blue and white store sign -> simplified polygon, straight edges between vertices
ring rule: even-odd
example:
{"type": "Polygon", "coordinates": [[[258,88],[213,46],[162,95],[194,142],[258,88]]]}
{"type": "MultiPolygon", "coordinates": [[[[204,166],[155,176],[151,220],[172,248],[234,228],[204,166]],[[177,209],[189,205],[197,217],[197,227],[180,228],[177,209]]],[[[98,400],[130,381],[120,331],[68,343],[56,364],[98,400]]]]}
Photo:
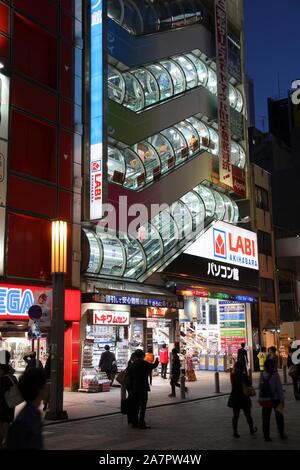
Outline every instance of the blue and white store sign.
{"type": "Polygon", "coordinates": [[[91,90],[91,111],[90,134],[90,220],[96,220],[102,218],[103,170],[103,41],[103,27],[102,22],[103,4],[103,0],[91,0],[91,74],[90,78],[91,90]]]}

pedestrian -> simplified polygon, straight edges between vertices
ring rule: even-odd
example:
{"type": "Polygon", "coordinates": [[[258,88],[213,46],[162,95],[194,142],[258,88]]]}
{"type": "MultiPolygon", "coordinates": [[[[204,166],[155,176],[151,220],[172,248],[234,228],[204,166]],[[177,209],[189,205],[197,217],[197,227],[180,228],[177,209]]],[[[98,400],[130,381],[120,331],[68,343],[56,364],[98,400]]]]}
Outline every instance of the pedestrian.
{"type": "Polygon", "coordinates": [[[266,349],[266,347],[262,347],[260,352],[258,354],[259,366],[260,372],[262,372],[264,371],[264,367],[265,359],[266,361],[268,355],[266,349]]]}
{"type": "Polygon", "coordinates": [[[244,371],[247,375],[248,363],[248,356],[247,351],[245,348],[245,343],[241,343],[241,347],[242,348],[238,349],[237,356],[237,362],[240,362],[244,364],[244,371]]]}
{"type": "Polygon", "coordinates": [[[158,367],[159,361],[157,358],[152,365],[144,360],[145,354],[143,350],[137,349],[135,352],[135,356],[132,364],[128,368],[127,375],[128,373],[128,389],[131,400],[132,407],[131,412],[131,420],[133,428],[150,429],[150,426],[146,426],[145,417],[146,409],[148,398],[148,392],[150,389],[148,378],[149,378],[149,370],[158,367]]]}
{"type": "Polygon", "coordinates": [[[277,353],[277,348],[274,346],[270,346],[272,347],[268,348],[268,354],[267,358],[269,358],[273,361],[274,365],[274,368],[276,372],[278,369],[278,361],[279,361],[277,353]]]}
{"type": "Polygon", "coordinates": [[[283,415],[284,401],[284,397],[283,390],[279,374],[275,368],[275,364],[273,358],[267,358],[265,362],[265,369],[260,379],[260,391],[259,402],[262,407],[262,417],[264,438],[266,442],[271,442],[270,433],[270,421],[272,409],[274,409],[277,426],[281,439],[287,439],[284,430],[284,419],[283,415]]]}
{"type": "MultiPolygon", "coordinates": [[[[151,364],[155,363],[154,362],[155,357],[154,359],[153,349],[150,346],[147,350],[147,353],[145,355],[145,361],[149,362],[151,364]]],[[[151,386],[152,384],[152,369],[150,369],[149,372],[149,380],[151,386]]]]}
{"type": "Polygon", "coordinates": [[[26,370],[19,380],[19,385],[20,391],[26,403],[25,407],[20,412],[8,430],[7,441],[7,449],[30,450],[43,450],[42,425],[42,417],[39,409],[42,399],[43,401],[46,385],[46,376],[44,370],[40,368],[33,368],[33,367],[26,370]]]}
{"type": "MultiPolygon", "coordinates": [[[[299,401],[300,399],[300,363],[298,364],[294,364],[292,357],[294,353],[294,352],[298,350],[294,350],[290,347],[289,349],[288,360],[287,359],[288,372],[293,382],[293,388],[294,392],[295,400],[299,401]]],[[[300,348],[299,351],[300,353],[300,348]]]]}
{"type": "MultiPolygon", "coordinates": [[[[36,351],[33,351],[23,357],[24,362],[27,364],[26,369],[26,370],[33,367],[37,367],[36,351]]],[[[43,368],[43,365],[41,361],[39,359],[39,368],[43,368]]]]}
{"type": "Polygon", "coordinates": [[[101,371],[106,373],[111,385],[113,384],[114,378],[117,373],[117,366],[115,354],[110,351],[110,347],[109,345],[105,345],[104,349],[106,350],[101,354],[101,357],[99,363],[99,367],[101,371]]]}
{"type": "Polygon", "coordinates": [[[245,415],[250,431],[251,436],[256,432],[257,432],[257,428],[254,424],[251,414],[251,405],[252,407],[251,399],[247,391],[252,385],[250,380],[245,371],[245,360],[235,362],[233,373],[232,371],[231,376],[231,382],[232,388],[230,396],[228,402],[228,407],[232,408],[233,412],[232,427],[233,425],[233,435],[236,439],[241,437],[238,433],[238,423],[241,409],[245,415]]]}
{"type": "MultiPolygon", "coordinates": [[[[170,381],[171,389],[171,393],[167,396],[172,397],[176,397],[176,387],[180,389],[181,386],[179,382],[180,374],[180,369],[181,367],[180,360],[177,349],[175,347],[173,350],[172,348],[171,366],[170,381]]],[[[188,388],[186,386],[184,391],[188,392],[188,388]]]]}
{"type": "Polygon", "coordinates": [[[159,360],[161,364],[161,377],[164,379],[166,379],[167,368],[169,360],[168,348],[167,347],[165,343],[164,343],[159,353],[159,360]]]}
{"type": "Polygon", "coordinates": [[[47,358],[44,369],[46,378],[46,390],[45,394],[43,411],[46,411],[49,405],[50,401],[50,394],[51,374],[51,348],[49,348],[48,358],[47,358]]]}
{"type": "Polygon", "coordinates": [[[15,407],[9,407],[6,400],[5,396],[8,391],[13,387],[14,383],[17,383],[17,379],[13,375],[15,371],[10,365],[10,353],[6,350],[0,352],[1,356],[0,357],[1,361],[0,366],[0,449],[5,446],[9,425],[13,422],[15,411],[15,407]]]}

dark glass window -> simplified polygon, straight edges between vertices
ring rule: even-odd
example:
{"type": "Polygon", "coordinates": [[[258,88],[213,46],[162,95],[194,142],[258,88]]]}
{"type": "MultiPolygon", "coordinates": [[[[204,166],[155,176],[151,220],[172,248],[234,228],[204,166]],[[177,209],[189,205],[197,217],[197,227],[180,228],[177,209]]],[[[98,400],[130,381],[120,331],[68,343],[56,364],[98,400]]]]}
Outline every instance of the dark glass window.
{"type": "Polygon", "coordinates": [[[269,195],[268,191],[258,186],[255,187],[256,199],[256,207],[262,209],[266,211],[269,211],[269,195]]]}
{"type": "Polygon", "coordinates": [[[258,231],[257,236],[258,234],[258,247],[259,253],[264,254],[270,256],[272,256],[272,239],[271,234],[262,231],[258,231]]]}
{"type": "Polygon", "coordinates": [[[274,288],[274,281],[271,279],[261,278],[260,281],[261,296],[262,300],[270,302],[274,302],[275,301],[274,288]]]}
{"type": "Polygon", "coordinates": [[[209,305],[209,324],[212,325],[216,325],[217,323],[217,305],[213,304],[209,305]]]}

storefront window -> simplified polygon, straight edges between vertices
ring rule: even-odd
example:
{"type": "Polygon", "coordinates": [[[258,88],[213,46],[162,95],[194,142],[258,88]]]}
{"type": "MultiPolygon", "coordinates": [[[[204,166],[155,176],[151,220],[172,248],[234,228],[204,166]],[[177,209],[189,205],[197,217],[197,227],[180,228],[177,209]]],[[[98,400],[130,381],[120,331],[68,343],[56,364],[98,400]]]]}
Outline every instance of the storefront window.
{"type": "Polygon", "coordinates": [[[125,266],[125,254],[124,249],[119,239],[110,237],[103,234],[101,237],[101,241],[103,249],[103,262],[101,270],[101,274],[106,275],[121,276],[124,274],[125,266]]]}
{"type": "Polygon", "coordinates": [[[108,179],[110,182],[114,182],[118,184],[123,184],[125,176],[126,171],[125,166],[125,161],[123,156],[121,152],[116,148],[108,145],[108,162],[107,167],[108,175],[108,179]]]}
{"type": "Polygon", "coordinates": [[[205,211],[205,207],[201,199],[198,194],[193,191],[192,191],[182,197],[181,200],[183,202],[187,205],[192,215],[193,225],[193,231],[197,230],[202,227],[203,229],[204,227],[205,211]]]}
{"type": "Polygon", "coordinates": [[[172,78],[174,93],[174,95],[184,92],[186,88],[185,77],[183,72],[181,68],[177,63],[172,60],[165,60],[160,62],[162,66],[166,68],[172,78]]]}
{"type": "Polygon", "coordinates": [[[181,122],[175,126],[183,135],[188,145],[189,154],[190,156],[194,154],[198,151],[199,151],[199,139],[197,133],[191,124],[190,125],[187,121],[183,121],[181,122]]]}
{"type": "Polygon", "coordinates": [[[143,109],[145,104],[143,90],[141,85],[139,81],[129,72],[124,72],[123,76],[125,83],[125,94],[123,104],[130,109],[135,112],[139,111],[143,109]]]}
{"type": "Polygon", "coordinates": [[[197,86],[198,84],[198,78],[196,69],[194,65],[187,57],[183,56],[176,56],[178,57],[173,57],[173,60],[177,62],[180,66],[184,72],[186,81],[186,89],[191,89],[197,86]]]}
{"type": "Polygon", "coordinates": [[[213,217],[215,213],[216,209],[216,202],[213,194],[211,190],[205,186],[201,185],[198,185],[198,186],[194,188],[194,191],[198,193],[204,203],[205,207],[206,216],[209,217],[213,217]]]}
{"type": "Polygon", "coordinates": [[[146,177],[145,176],[145,170],[142,162],[139,157],[137,153],[133,152],[130,148],[125,148],[122,152],[125,158],[126,164],[126,177],[124,182],[124,186],[130,189],[137,189],[145,184],[146,177]]]}
{"type": "Polygon", "coordinates": [[[203,86],[207,86],[208,76],[208,71],[206,66],[202,61],[202,60],[192,53],[185,54],[193,63],[196,69],[198,78],[198,83],[203,86]]]}
{"type": "Polygon", "coordinates": [[[108,95],[109,99],[111,99],[121,104],[123,101],[125,93],[125,82],[122,74],[115,68],[110,65],[108,65],[108,95]]]}
{"type": "Polygon", "coordinates": [[[175,155],[172,147],[167,139],[161,134],[156,134],[153,136],[148,138],[147,140],[155,149],[159,156],[161,163],[161,173],[163,174],[173,167],[174,167],[175,163],[175,155]]]}
{"type": "Polygon", "coordinates": [[[187,143],[184,138],[183,136],[177,129],[173,128],[169,128],[161,132],[168,140],[172,146],[174,150],[176,159],[176,164],[178,164],[185,160],[188,156],[188,150],[187,143]]]}
{"type": "Polygon", "coordinates": [[[153,181],[156,177],[160,175],[160,161],[158,156],[154,148],[146,141],[142,141],[135,145],[133,147],[134,152],[137,153],[144,166],[146,173],[146,183],[153,181]]]}
{"type": "Polygon", "coordinates": [[[160,100],[163,100],[168,98],[172,96],[173,94],[173,85],[172,80],[170,75],[165,68],[158,64],[153,64],[145,67],[148,70],[153,74],[158,84],[160,92],[160,100]]]}
{"type": "Polygon", "coordinates": [[[145,105],[146,107],[158,102],[160,99],[160,95],[158,85],[153,75],[147,69],[139,68],[130,72],[138,79],[141,84],[143,88],[145,100],[145,105]]]}
{"type": "Polygon", "coordinates": [[[151,220],[151,224],[158,230],[162,239],[164,246],[164,253],[168,252],[178,241],[178,230],[175,221],[167,210],[160,213],[151,220]]]}

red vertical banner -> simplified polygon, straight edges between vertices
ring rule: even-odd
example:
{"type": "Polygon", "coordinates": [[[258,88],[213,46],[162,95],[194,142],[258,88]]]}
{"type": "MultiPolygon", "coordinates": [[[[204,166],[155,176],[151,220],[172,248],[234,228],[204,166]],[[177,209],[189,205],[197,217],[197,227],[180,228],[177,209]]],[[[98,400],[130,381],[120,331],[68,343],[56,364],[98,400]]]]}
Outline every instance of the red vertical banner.
{"type": "Polygon", "coordinates": [[[215,0],[215,30],[216,40],[217,62],[218,90],[218,111],[219,133],[219,175],[220,183],[230,188],[233,188],[233,181],[231,159],[231,144],[230,121],[229,93],[228,74],[228,39],[227,16],[227,0],[215,0]]]}

